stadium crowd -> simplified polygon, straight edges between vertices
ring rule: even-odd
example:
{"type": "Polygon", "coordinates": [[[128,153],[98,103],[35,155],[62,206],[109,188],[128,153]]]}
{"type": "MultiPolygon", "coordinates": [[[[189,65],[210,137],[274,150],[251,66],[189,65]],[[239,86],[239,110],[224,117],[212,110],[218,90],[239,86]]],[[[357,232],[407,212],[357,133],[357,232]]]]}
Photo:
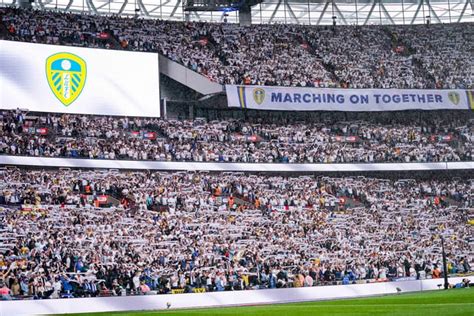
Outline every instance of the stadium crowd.
{"type": "Polygon", "coordinates": [[[415,115],[393,115],[390,123],[386,121],[386,116],[368,115],[359,120],[342,121],[339,114],[325,113],[320,117],[301,122],[289,122],[285,119],[277,119],[273,122],[261,119],[207,121],[203,119],[189,120],[169,120],[154,118],[135,118],[80,115],[30,114],[24,111],[1,111],[0,124],[0,154],[34,156],[108,159],[215,162],[267,162],[290,163],[339,163],[472,161],[473,149],[473,121],[467,113],[424,114],[423,119],[415,115]]]}
{"type": "Polygon", "coordinates": [[[449,264],[447,273],[471,273],[474,258],[472,228],[469,223],[472,210],[472,179],[464,178],[393,180],[361,177],[285,176],[257,175],[237,173],[134,172],[71,170],[34,170],[5,168],[0,171],[0,286],[3,299],[28,297],[41,298],[76,297],[106,295],[169,293],[309,286],[384,281],[400,278],[424,279],[441,277],[443,273],[439,235],[443,235],[449,264]]]}
{"type": "MultiPolygon", "coordinates": [[[[390,281],[399,278],[419,279],[440,278],[444,274],[471,273],[474,260],[472,222],[474,181],[469,176],[445,178],[389,179],[354,176],[281,176],[234,173],[182,172],[120,172],[115,170],[25,169],[7,167],[0,169],[0,299],[78,297],[260,289],[390,281]],[[442,271],[440,236],[444,236],[449,271],[442,271]]],[[[474,28],[462,24],[406,26],[323,27],[294,25],[255,25],[248,27],[226,24],[190,23],[5,8],[0,8],[0,35],[2,39],[40,43],[157,52],[222,84],[240,84],[358,88],[452,88],[472,89],[474,66],[472,56],[474,28]]],[[[314,163],[426,162],[473,161],[473,114],[446,112],[382,114],[313,113],[303,120],[291,119],[290,115],[265,119],[253,116],[243,120],[224,118],[212,121],[201,118],[190,120],[47,114],[1,110],[0,115],[0,155],[170,161],[314,163]]]]}
{"type": "Polygon", "coordinates": [[[174,22],[149,19],[125,18],[114,16],[103,16],[17,9],[13,8],[0,8],[1,25],[0,36],[5,39],[41,43],[158,52],[206,76],[213,81],[224,84],[241,84],[365,88],[454,88],[469,89],[473,87],[473,61],[472,57],[474,28],[467,24],[453,24],[402,26],[339,26],[335,28],[297,25],[253,25],[247,28],[231,24],[174,22]]]}

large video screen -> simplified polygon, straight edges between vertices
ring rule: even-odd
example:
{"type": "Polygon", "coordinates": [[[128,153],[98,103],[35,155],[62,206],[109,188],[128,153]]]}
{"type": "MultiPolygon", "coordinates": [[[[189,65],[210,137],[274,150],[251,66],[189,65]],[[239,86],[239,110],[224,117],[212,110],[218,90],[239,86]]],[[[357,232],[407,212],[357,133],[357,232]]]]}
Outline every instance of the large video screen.
{"type": "Polygon", "coordinates": [[[5,109],[23,108],[32,111],[108,115],[160,117],[160,108],[158,54],[63,46],[36,44],[7,41],[0,41],[0,108],[5,109]]]}

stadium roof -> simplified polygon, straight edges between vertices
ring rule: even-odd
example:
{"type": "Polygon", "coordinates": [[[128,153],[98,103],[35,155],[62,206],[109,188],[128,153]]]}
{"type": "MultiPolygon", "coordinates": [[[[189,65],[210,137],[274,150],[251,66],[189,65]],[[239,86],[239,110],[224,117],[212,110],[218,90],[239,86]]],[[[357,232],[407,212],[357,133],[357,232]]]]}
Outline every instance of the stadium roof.
{"type": "MultiPolygon", "coordinates": [[[[263,2],[252,7],[252,24],[269,23],[289,23],[296,24],[329,25],[335,22],[339,25],[405,24],[441,23],[474,22],[474,9],[473,0],[331,0],[264,0],[263,2]]],[[[216,11],[195,11],[189,12],[184,10],[184,0],[34,0],[33,7],[37,8],[52,9],[100,14],[117,14],[170,20],[220,22],[239,23],[239,15],[237,11],[230,10],[216,11]]],[[[15,4],[19,0],[0,0],[1,5],[8,5],[15,4]]]]}

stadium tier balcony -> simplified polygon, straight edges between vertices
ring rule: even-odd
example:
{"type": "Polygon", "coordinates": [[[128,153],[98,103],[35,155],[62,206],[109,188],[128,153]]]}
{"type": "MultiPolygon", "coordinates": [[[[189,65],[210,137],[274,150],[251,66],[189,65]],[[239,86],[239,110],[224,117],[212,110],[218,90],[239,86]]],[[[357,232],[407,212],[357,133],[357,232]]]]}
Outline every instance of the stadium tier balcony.
{"type": "Polygon", "coordinates": [[[154,118],[137,118],[29,113],[18,111],[3,111],[0,129],[0,154],[14,156],[106,159],[206,162],[283,163],[365,163],[388,162],[406,163],[413,162],[443,162],[472,161],[473,150],[472,141],[472,115],[448,112],[440,117],[438,113],[425,114],[424,119],[407,113],[392,118],[390,123],[385,122],[386,116],[368,115],[363,119],[340,121],[337,115],[291,122],[279,118],[272,123],[258,119],[247,121],[231,119],[208,122],[204,119],[190,120],[169,120],[154,118]]]}

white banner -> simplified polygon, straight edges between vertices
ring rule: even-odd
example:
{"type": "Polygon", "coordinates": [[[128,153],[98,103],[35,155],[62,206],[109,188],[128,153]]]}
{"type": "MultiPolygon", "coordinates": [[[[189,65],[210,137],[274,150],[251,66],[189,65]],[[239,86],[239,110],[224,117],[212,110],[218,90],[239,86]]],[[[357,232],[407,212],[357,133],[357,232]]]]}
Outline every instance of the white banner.
{"type": "Polygon", "coordinates": [[[235,107],[264,110],[297,111],[315,111],[320,110],[343,111],[387,111],[410,110],[437,110],[441,109],[460,110],[474,109],[474,91],[462,90],[426,90],[404,89],[343,89],[321,88],[285,87],[248,86],[226,85],[228,107],[235,107]]]}
{"type": "Polygon", "coordinates": [[[25,108],[31,111],[86,114],[159,117],[160,113],[158,54],[152,53],[145,53],[36,44],[8,41],[0,41],[0,108],[5,109],[25,108]]]}
{"type": "Polygon", "coordinates": [[[0,155],[0,165],[29,166],[81,168],[117,169],[138,170],[198,171],[235,172],[288,172],[292,173],[297,172],[361,172],[398,171],[402,172],[411,171],[442,170],[474,170],[474,161],[458,162],[412,163],[309,163],[305,164],[279,163],[232,163],[190,162],[154,161],[122,160],[100,159],[85,159],[18,156],[0,155]]]}
{"type": "MultiPolygon", "coordinates": [[[[391,282],[385,282],[361,284],[323,286],[292,288],[268,289],[245,291],[232,291],[205,293],[194,293],[174,295],[142,295],[119,297],[94,297],[61,299],[21,300],[1,301],[0,315],[10,316],[52,314],[116,312],[123,311],[161,310],[170,309],[174,311],[178,309],[222,307],[227,306],[274,304],[297,302],[328,300],[387,295],[396,295],[400,292],[404,293],[424,291],[439,290],[438,284],[443,284],[443,279],[426,279],[426,280],[391,282]]],[[[450,285],[462,282],[463,277],[452,277],[448,281],[450,285]]],[[[474,283],[474,276],[466,277],[474,283]]],[[[433,300],[434,308],[438,302],[433,300]]],[[[179,313],[186,314],[185,311],[176,311],[179,313]]],[[[458,291],[470,291],[468,289],[458,291]]],[[[301,313],[303,310],[296,309],[301,313]]],[[[202,314],[206,314],[203,310],[202,314]]]]}

